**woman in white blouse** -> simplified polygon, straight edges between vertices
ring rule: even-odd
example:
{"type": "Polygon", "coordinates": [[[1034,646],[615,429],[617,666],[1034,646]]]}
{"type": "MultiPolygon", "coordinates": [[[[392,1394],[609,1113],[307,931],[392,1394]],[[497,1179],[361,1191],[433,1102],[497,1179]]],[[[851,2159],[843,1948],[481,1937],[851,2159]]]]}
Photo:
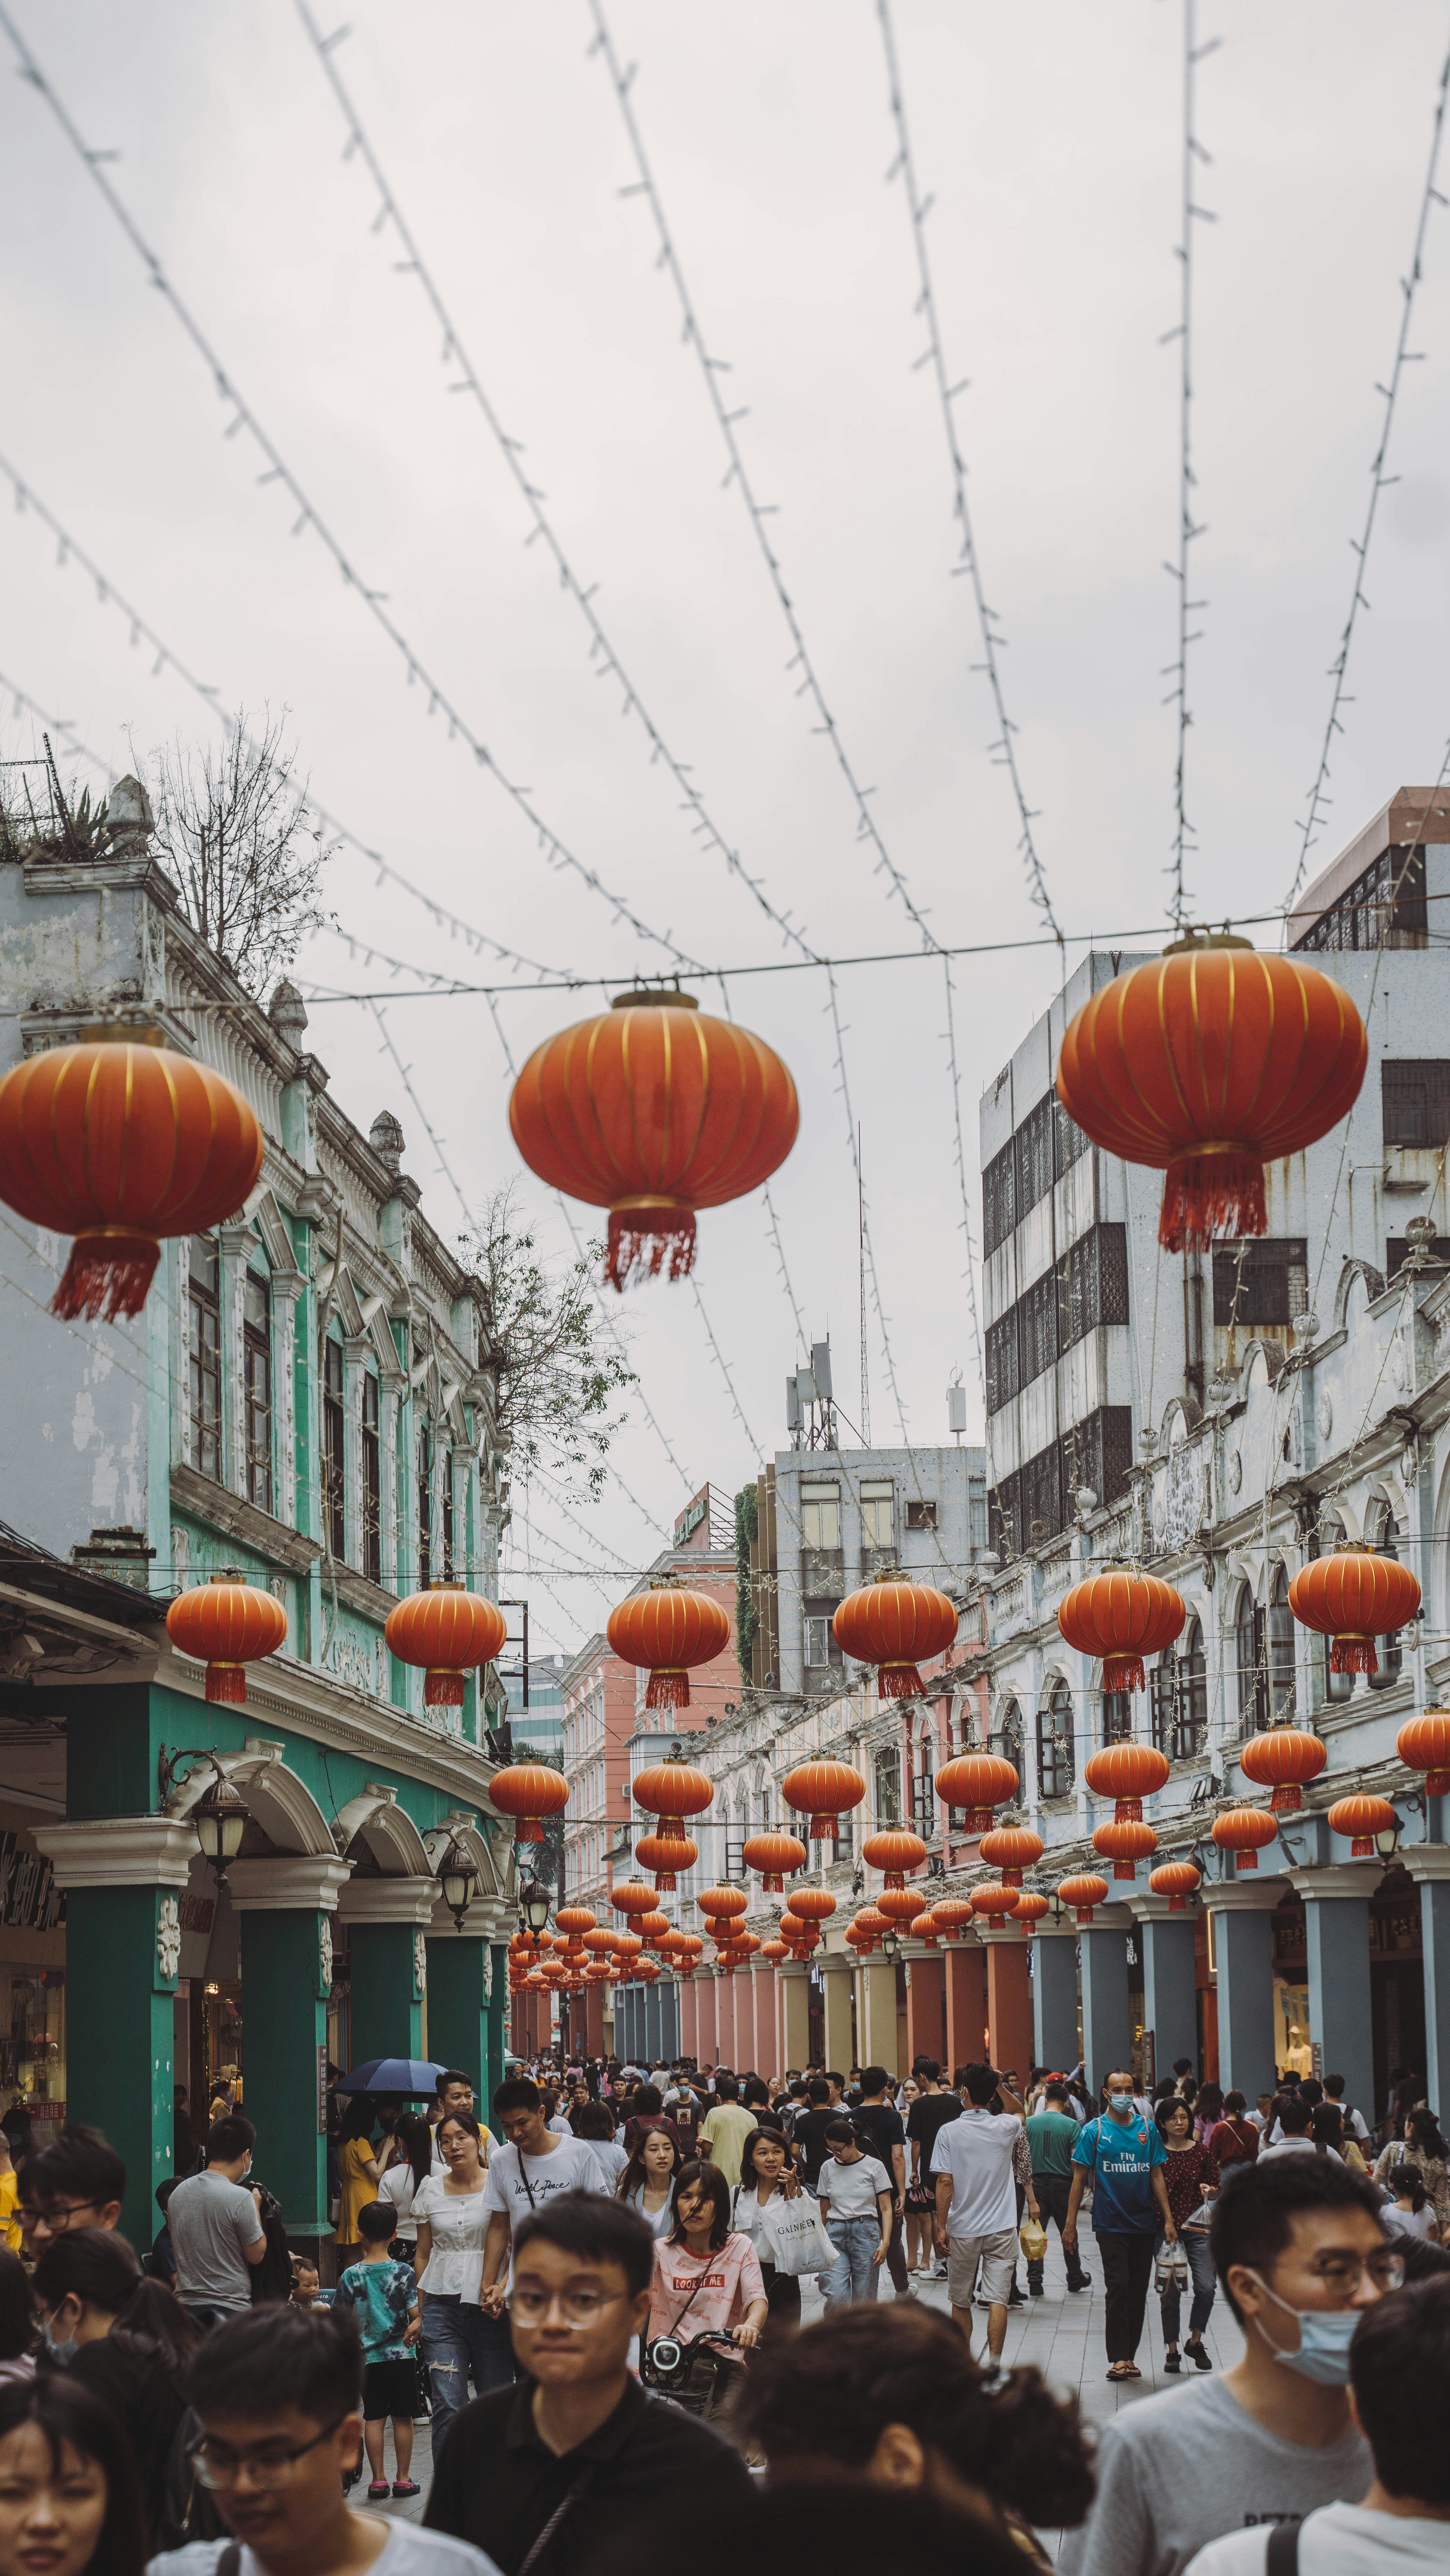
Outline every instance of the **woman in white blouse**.
{"type": "Polygon", "coordinates": [[[668,2131],[662,2128],[646,2130],[634,2154],[627,2162],[616,2184],[617,2196],[644,2218],[657,2240],[668,2236],[674,2223],[675,2182],[682,2163],[681,2151],[668,2131]]]}
{"type": "Polygon", "coordinates": [[[515,2376],[508,2319],[489,2314],[479,2300],[487,2220],[484,2205],[486,2182],[479,2125],[468,2113],[452,2112],[439,2123],[435,2139],[448,2170],[444,2180],[430,2174],[414,2191],[410,2214],[416,2226],[416,2261],[422,2348],[430,2371],[436,2438],[467,2402],[470,2369],[476,2394],[511,2382],[515,2376]]]}
{"type": "Polygon", "coordinates": [[[410,2114],[398,2120],[395,2137],[396,2159],[382,2176],[378,2188],[378,2199],[392,2206],[395,2213],[394,2234],[390,2251],[399,2258],[413,2261],[418,2230],[413,2208],[417,2193],[433,2169],[433,2133],[429,2123],[422,2115],[410,2114]]]}
{"type": "Polygon", "coordinates": [[[742,2179],[732,2195],[731,2224],[735,2231],[750,2238],[758,2259],[769,2307],[763,2337],[771,2342],[800,2325],[801,2295],[799,2278],[777,2272],[766,2213],[772,2201],[792,2200],[799,2196],[803,2185],[790,2162],[785,2141],[777,2131],[757,2126],[742,2142],[742,2179]]]}

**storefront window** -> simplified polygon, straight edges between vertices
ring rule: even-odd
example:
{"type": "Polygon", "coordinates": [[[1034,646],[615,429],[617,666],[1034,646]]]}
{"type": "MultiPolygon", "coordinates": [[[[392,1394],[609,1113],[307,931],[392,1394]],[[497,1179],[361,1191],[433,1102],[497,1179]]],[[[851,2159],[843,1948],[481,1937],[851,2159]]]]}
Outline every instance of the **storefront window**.
{"type": "Polygon", "coordinates": [[[33,2120],[47,2114],[53,2121],[64,2119],[66,2095],[65,1969],[0,1961],[0,1998],[8,1985],[8,2012],[0,1999],[0,2083],[30,2108],[33,2120]]]}

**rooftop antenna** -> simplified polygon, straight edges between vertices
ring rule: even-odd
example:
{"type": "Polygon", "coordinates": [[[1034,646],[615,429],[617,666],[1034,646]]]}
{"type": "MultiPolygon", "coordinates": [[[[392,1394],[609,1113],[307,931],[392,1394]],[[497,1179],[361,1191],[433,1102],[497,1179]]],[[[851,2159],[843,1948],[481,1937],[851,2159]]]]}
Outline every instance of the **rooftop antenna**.
{"type": "Polygon", "coordinates": [[[871,1444],[869,1402],[864,1214],[864,1189],[861,1161],[861,1129],[858,1122],[857,1154],[858,1190],[858,1259],[859,1281],[860,1379],[860,1425],[863,1448],[869,1448],[871,1444]]]}
{"type": "Polygon", "coordinates": [[[949,1428],[959,1446],[967,1427],[966,1397],[961,1368],[956,1368],[953,1373],[947,1392],[949,1428]]]}

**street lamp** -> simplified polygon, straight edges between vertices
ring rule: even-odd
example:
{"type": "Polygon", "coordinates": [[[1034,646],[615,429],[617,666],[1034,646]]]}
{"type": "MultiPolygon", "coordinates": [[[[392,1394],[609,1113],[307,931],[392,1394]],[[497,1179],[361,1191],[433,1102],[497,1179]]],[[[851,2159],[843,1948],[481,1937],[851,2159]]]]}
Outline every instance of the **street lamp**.
{"type": "Polygon", "coordinates": [[[1394,1824],[1374,1834],[1374,1843],[1377,1854],[1387,1863],[1394,1858],[1400,1844],[1402,1828],[1400,1818],[1396,1816],[1394,1824]]]}
{"type": "Polygon", "coordinates": [[[444,1903],[453,1916],[456,1930],[461,1933],[465,1915],[478,1886],[478,1871],[468,1855],[455,1840],[451,1839],[442,1857],[437,1873],[444,1903]]]}
{"type": "Polygon", "coordinates": [[[550,1889],[530,1876],[518,1891],[518,1899],[521,1927],[536,1935],[546,1928],[551,1907],[550,1889]]]}
{"type": "Polygon", "coordinates": [[[191,1811],[200,1849],[214,1873],[218,1890],[228,1890],[227,1866],[238,1854],[250,1813],[236,1789],[217,1764],[215,1778],[191,1811]]]}

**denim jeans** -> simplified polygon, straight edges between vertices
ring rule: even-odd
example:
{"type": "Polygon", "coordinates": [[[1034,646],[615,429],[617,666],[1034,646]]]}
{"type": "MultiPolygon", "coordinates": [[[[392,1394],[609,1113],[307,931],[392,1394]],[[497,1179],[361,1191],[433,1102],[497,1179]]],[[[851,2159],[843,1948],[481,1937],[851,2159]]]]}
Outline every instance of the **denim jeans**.
{"type": "MultiPolygon", "coordinates": [[[[1208,2320],[1215,2297],[1216,2280],[1205,2229],[1185,2228],[1179,2232],[1179,2242],[1187,2256],[1193,2287],[1189,2324],[1189,2334],[1199,2334],[1208,2320]]],[[[1165,2344],[1176,2345],[1179,2338],[1181,2292],[1176,2288],[1160,2293],[1160,2313],[1165,2344]]],[[[1160,2229],[1155,2251],[1161,2253],[1165,2241],[1160,2229]]]]}
{"type": "MultiPolygon", "coordinates": [[[[1034,2190],[1038,2203],[1041,2222],[1045,2232],[1050,2219],[1057,2224],[1060,2236],[1066,2222],[1070,2193],[1070,2177],[1034,2173],[1034,2190]]],[[[1064,2246],[1068,2283],[1075,2286],[1080,2285],[1088,2278],[1078,2249],[1064,2246]]],[[[1041,2287],[1044,2276],[1044,2261],[1029,2261],[1027,2266],[1029,2287],[1041,2287]]]]}
{"type": "Polygon", "coordinates": [[[837,2260],[822,2285],[826,2310],[855,2301],[874,2301],[878,2294],[878,2269],[870,2260],[880,2242],[880,2227],[875,2216],[840,2219],[828,2218],[825,2223],[828,2236],[837,2249],[837,2260]]]}
{"type": "Polygon", "coordinates": [[[507,2317],[495,2318],[478,2306],[455,2297],[423,2293],[421,2347],[429,2368],[436,2442],[449,2420],[468,2402],[470,2370],[477,2395],[512,2382],[516,2374],[507,2317]]]}

